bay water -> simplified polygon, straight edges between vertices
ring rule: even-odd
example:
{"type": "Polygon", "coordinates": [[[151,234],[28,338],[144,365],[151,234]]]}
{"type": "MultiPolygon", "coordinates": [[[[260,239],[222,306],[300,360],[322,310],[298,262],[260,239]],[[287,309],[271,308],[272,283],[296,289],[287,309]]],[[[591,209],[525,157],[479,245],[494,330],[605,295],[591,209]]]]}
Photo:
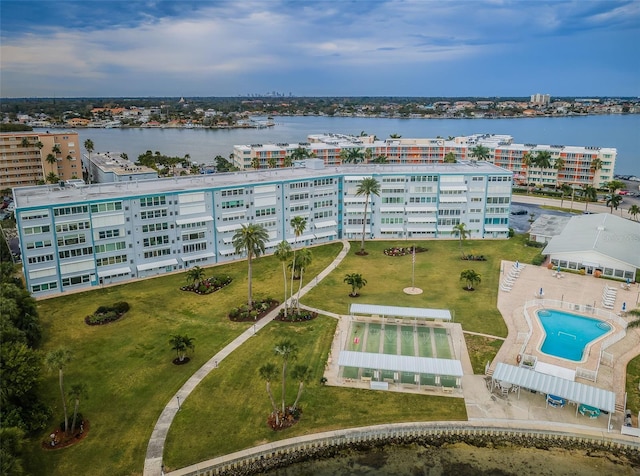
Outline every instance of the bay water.
{"type": "Polygon", "coordinates": [[[615,174],[640,176],[640,115],[604,115],[569,117],[482,119],[403,119],[313,116],[275,116],[275,126],[261,129],[226,129],[138,128],[78,129],[81,145],[87,139],[92,139],[95,152],[126,153],[133,162],[147,150],[158,151],[164,155],[184,157],[187,153],[192,160],[201,164],[212,164],[215,156],[220,155],[226,158],[233,152],[233,146],[243,144],[290,143],[305,142],[309,134],[336,133],[359,135],[363,132],[376,135],[380,139],[388,138],[392,134],[398,134],[406,138],[429,138],[465,135],[477,133],[504,134],[511,135],[516,143],[530,143],[562,145],[612,147],[618,150],[615,174]]]}

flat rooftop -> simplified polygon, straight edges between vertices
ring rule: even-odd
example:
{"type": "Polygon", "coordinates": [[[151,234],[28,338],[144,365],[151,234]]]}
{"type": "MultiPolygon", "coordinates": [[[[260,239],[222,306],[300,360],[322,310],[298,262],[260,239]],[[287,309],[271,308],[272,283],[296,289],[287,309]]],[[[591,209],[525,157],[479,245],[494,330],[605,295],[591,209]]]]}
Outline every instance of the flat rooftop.
{"type": "Polygon", "coordinates": [[[314,169],[303,167],[285,168],[212,174],[145,180],[96,184],[77,186],[44,185],[14,188],[13,193],[16,209],[22,209],[50,205],[103,200],[113,198],[188,191],[196,191],[205,189],[275,183],[321,177],[332,177],[344,175],[407,174],[411,173],[453,175],[478,173],[483,174],[511,174],[511,172],[484,161],[472,162],[464,162],[453,164],[411,165],[354,165],[314,169]]]}

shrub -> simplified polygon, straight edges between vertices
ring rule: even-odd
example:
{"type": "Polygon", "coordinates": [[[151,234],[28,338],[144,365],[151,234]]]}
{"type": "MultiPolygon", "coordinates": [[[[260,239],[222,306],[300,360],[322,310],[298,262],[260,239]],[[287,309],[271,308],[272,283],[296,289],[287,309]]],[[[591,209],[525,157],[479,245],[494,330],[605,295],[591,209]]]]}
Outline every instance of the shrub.
{"type": "Polygon", "coordinates": [[[117,312],[122,314],[128,311],[130,308],[129,304],[127,302],[121,301],[122,302],[118,302],[113,305],[113,309],[117,312]]]}
{"type": "Polygon", "coordinates": [[[532,260],[532,264],[538,266],[542,264],[545,260],[545,256],[543,255],[536,255],[532,260]]]}
{"type": "Polygon", "coordinates": [[[122,317],[130,308],[129,304],[126,302],[117,302],[110,306],[101,306],[91,315],[85,317],[85,322],[89,325],[100,325],[115,321],[122,317]]]}

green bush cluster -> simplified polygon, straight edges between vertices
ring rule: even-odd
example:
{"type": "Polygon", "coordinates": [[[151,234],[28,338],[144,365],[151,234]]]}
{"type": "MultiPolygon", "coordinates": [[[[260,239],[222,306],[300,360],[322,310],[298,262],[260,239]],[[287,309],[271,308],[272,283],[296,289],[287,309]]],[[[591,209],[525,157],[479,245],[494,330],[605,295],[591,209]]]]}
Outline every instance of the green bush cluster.
{"type": "Polygon", "coordinates": [[[233,321],[241,321],[256,320],[270,310],[279,304],[278,301],[270,297],[265,299],[253,302],[253,308],[249,309],[249,305],[245,304],[241,306],[232,308],[227,316],[233,321]]]}
{"type": "Polygon", "coordinates": [[[99,306],[95,312],[85,318],[85,322],[89,325],[100,325],[115,321],[124,315],[130,308],[129,303],[122,301],[114,303],[112,306],[99,306]]]}

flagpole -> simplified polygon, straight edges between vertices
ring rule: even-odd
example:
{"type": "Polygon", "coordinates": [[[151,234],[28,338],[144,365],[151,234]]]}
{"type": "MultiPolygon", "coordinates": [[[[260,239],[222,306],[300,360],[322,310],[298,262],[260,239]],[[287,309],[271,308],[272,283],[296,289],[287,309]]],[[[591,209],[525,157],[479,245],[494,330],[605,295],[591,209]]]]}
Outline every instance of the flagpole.
{"type": "Polygon", "coordinates": [[[412,288],[415,288],[415,262],[416,258],[415,251],[415,244],[413,245],[412,256],[412,288]]]}

